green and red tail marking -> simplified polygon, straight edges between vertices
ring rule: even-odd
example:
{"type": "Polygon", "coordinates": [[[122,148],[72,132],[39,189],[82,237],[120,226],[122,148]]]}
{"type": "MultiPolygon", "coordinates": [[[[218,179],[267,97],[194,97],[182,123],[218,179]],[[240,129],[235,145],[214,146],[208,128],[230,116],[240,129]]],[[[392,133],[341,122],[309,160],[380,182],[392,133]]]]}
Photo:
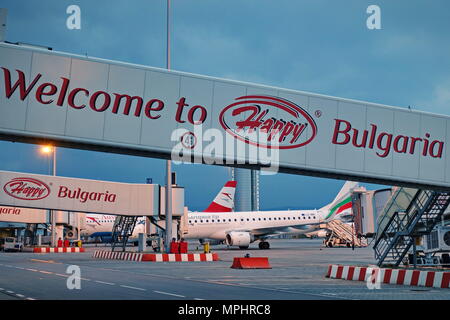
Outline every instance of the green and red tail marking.
{"type": "Polygon", "coordinates": [[[330,217],[334,214],[336,215],[343,211],[352,207],[352,201],[351,196],[349,196],[331,208],[329,213],[327,217],[325,219],[331,218],[330,217]]]}

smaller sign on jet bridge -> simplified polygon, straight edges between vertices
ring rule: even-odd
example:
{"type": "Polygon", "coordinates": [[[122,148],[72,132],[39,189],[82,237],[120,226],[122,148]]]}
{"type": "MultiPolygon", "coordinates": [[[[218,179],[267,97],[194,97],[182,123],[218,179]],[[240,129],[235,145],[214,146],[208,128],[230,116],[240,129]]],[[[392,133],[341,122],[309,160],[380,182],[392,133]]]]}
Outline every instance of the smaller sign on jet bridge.
{"type": "Polygon", "coordinates": [[[39,209],[25,208],[12,207],[4,206],[0,206],[0,222],[5,222],[28,223],[46,223],[47,219],[46,210],[39,209]]]}
{"type": "Polygon", "coordinates": [[[148,216],[158,214],[159,202],[159,186],[152,184],[134,184],[92,180],[23,173],[0,171],[0,205],[69,211],[136,216],[148,216]]]}

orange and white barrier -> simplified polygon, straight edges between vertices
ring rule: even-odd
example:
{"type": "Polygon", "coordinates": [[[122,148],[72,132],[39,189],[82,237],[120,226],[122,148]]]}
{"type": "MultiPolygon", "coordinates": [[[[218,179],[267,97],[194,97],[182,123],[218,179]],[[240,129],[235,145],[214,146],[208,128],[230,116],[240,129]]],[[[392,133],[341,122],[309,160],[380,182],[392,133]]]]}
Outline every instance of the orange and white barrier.
{"type": "Polygon", "coordinates": [[[142,261],[163,262],[192,262],[213,261],[217,261],[220,259],[216,253],[202,253],[200,254],[143,254],[143,258],[142,261]]]}
{"type": "Polygon", "coordinates": [[[57,248],[51,247],[44,247],[40,248],[34,248],[33,251],[35,253],[72,253],[85,252],[85,250],[84,248],[76,247],[55,247],[57,248]]]}
{"type": "Polygon", "coordinates": [[[270,265],[267,257],[234,257],[233,263],[231,267],[231,268],[238,269],[269,269],[273,268],[270,265]]]}
{"type": "Polygon", "coordinates": [[[121,252],[99,251],[94,251],[93,258],[122,260],[137,261],[162,262],[191,262],[214,261],[218,261],[219,259],[218,255],[214,253],[202,254],[145,254],[141,253],[121,252]]]}
{"type": "Polygon", "coordinates": [[[415,286],[419,286],[439,288],[450,288],[450,271],[432,271],[408,269],[390,269],[374,267],[363,267],[334,265],[329,265],[326,277],[337,279],[361,281],[369,281],[373,283],[377,281],[380,283],[391,284],[415,286]]]}

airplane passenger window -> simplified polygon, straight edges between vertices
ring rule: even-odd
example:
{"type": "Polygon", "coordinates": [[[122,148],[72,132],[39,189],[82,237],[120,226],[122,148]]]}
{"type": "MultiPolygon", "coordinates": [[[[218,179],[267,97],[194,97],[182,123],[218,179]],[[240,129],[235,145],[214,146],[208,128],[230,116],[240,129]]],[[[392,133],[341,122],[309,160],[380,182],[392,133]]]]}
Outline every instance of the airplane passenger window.
{"type": "Polygon", "coordinates": [[[253,217],[253,221],[256,221],[255,217],[254,219],[253,217]]]}
{"type": "Polygon", "coordinates": [[[261,221],[261,218],[258,218],[259,221],[261,221]]]}
{"type": "Polygon", "coordinates": [[[196,223],[197,223],[197,220],[193,221],[196,223]]]}
{"type": "Polygon", "coordinates": [[[210,222],[208,221],[210,220],[206,220],[206,223],[210,222]]]}
{"type": "Polygon", "coordinates": [[[238,219],[234,219],[235,223],[237,220],[238,219]]]}
{"type": "Polygon", "coordinates": [[[286,217],[283,217],[284,220],[286,220],[286,217]]]}
{"type": "Polygon", "coordinates": [[[203,223],[203,220],[200,220],[201,223],[203,223]]]}
{"type": "Polygon", "coordinates": [[[249,217],[248,219],[247,217],[247,221],[250,221],[249,217]]]}
{"type": "Polygon", "coordinates": [[[266,218],[264,218],[264,221],[266,221],[266,218]]]}

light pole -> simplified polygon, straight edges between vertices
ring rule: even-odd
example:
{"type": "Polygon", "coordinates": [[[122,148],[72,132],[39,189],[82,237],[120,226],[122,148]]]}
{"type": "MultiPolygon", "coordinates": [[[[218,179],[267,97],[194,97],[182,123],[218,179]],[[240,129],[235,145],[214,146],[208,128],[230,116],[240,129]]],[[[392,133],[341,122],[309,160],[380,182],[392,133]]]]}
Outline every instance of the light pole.
{"type": "MultiPolygon", "coordinates": [[[[52,154],[52,172],[53,176],[56,176],[56,147],[54,146],[44,146],[40,149],[42,153],[47,155],[52,154]]],[[[52,232],[51,245],[52,247],[56,247],[56,230],[55,211],[53,210],[49,210],[52,226],[52,232]]]]}
{"type": "MultiPolygon", "coordinates": [[[[166,191],[166,226],[165,243],[165,247],[166,253],[170,253],[170,244],[172,236],[172,189],[171,166],[171,161],[170,159],[166,161],[166,176],[167,180],[166,191]]],[[[170,70],[170,0],[167,0],[167,14],[166,23],[167,21],[166,29],[167,37],[166,42],[167,40],[166,47],[167,51],[166,52],[166,66],[167,70],[170,70]]]]}

